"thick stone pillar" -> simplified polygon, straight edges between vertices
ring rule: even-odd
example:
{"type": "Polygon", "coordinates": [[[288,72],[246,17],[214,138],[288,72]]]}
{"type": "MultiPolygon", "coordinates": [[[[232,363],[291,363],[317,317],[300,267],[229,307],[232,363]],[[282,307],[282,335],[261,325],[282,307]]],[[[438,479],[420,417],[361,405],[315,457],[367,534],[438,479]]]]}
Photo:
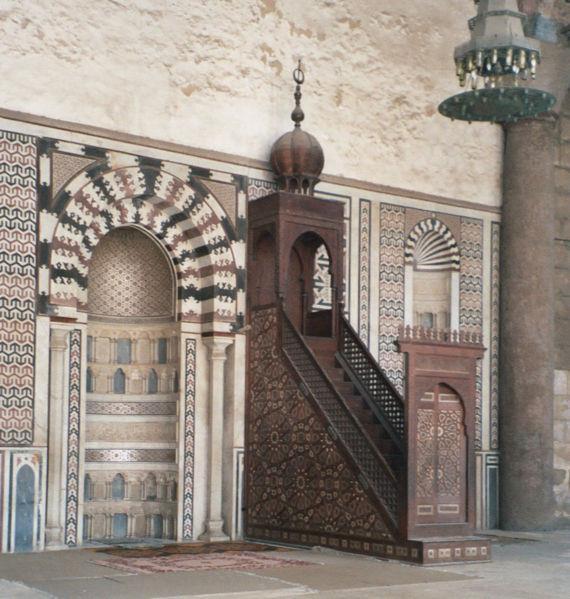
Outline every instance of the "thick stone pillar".
{"type": "Polygon", "coordinates": [[[222,511],[223,440],[224,424],[224,394],[225,390],[224,375],[227,348],[234,340],[226,337],[210,337],[203,340],[209,349],[209,443],[209,464],[208,513],[206,525],[206,530],[201,539],[209,541],[224,541],[229,540],[228,536],[224,531],[224,523],[222,511]]]}
{"type": "Polygon", "coordinates": [[[52,328],[50,340],[50,382],[49,415],[48,460],[47,489],[46,524],[46,546],[60,546],[64,544],[64,513],[66,481],[64,476],[65,470],[65,435],[67,391],[66,385],[67,379],[67,354],[69,329],[52,328]]]}
{"type": "Polygon", "coordinates": [[[554,505],[553,490],[553,379],[554,333],[554,150],[555,117],[524,120],[507,127],[504,169],[504,198],[502,228],[501,297],[501,357],[500,432],[501,462],[501,527],[510,530],[525,530],[544,529],[552,526],[554,505]]]}

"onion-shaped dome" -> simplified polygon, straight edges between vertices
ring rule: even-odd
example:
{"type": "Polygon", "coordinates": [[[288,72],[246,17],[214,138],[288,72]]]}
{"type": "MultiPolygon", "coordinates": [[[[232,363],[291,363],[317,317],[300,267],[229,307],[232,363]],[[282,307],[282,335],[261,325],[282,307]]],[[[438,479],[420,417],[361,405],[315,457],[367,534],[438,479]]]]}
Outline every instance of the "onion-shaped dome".
{"type": "Polygon", "coordinates": [[[312,195],[315,186],[324,167],[324,155],[321,145],[315,137],[299,128],[295,128],[293,131],[285,133],[274,144],[271,153],[271,164],[281,188],[287,191],[308,194],[312,195]]]}
{"type": "Polygon", "coordinates": [[[299,62],[299,66],[294,72],[294,79],[297,84],[295,94],[296,105],[291,117],[295,124],[294,130],[284,134],[273,145],[270,158],[271,164],[281,189],[289,192],[313,195],[314,190],[324,166],[324,155],[321,145],[313,135],[301,129],[301,122],[304,118],[304,114],[300,106],[301,95],[301,86],[304,81],[304,75],[299,62]]]}

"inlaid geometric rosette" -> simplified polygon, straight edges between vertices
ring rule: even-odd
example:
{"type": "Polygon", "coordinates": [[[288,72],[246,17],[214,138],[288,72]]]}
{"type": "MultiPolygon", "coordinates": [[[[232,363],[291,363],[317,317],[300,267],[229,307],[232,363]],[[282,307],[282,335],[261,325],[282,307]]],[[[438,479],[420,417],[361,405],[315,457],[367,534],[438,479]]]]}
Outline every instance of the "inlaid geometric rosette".
{"type": "Polygon", "coordinates": [[[291,534],[295,531],[310,531],[316,534],[332,532],[347,539],[364,538],[386,540],[392,538],[376,509],[372,504],[346,459],[340,452],[315,410],[285,366],[278,342],[277,313],[275,307],[256,311],[252,317],[252,329],[250,335],[250,382],[247,445],[248,467],[246,475],[247,531],[267,530],[266,535],[291,534]]]}

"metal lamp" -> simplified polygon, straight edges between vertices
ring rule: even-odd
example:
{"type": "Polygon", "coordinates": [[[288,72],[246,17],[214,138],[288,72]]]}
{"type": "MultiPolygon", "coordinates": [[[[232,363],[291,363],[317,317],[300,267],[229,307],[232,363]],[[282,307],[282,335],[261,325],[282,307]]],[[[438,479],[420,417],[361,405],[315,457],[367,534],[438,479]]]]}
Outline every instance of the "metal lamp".
{"type": "Polygon", "coordinates": [[[479,14],[469,21],[472,40],[455,48],[456,71],[461,87],[471,87],[469,91],[450,97],[439,105],[439,112],[448,118],[470,121],[484,121],[500,123],[512,122],[525,117],[531,117],[551,109],[555,105],[556,98],[547,92],[526,86],[524,82],[535,78],[541,55],[539,43],[526,37],[524,31],[526,15],[518,10],[517,0],[474,0],[479,14]]]}

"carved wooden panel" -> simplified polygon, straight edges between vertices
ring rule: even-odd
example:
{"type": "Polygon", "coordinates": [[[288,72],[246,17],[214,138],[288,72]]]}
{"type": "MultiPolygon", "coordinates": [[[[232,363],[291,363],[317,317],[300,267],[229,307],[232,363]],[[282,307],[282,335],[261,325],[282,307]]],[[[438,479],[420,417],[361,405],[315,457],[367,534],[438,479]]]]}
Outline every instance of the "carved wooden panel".
{"type": "Polygon", "coordinates": [[[463,406],[459,397],[444,385],[439,385],[434,390],[423,395],[417,410],[417,456],[416,469],[417,491],[417,514],[419,524],[452,522],[461,523],[466,521],[466,482],[467,478],[466,441],[463,406]]]}
{"type": "Polygon", "coordinates": [[[277,531],[289,534],[295,532],[341,535],[345,538],[387,540],[391,535],[349,464],[324,426],[320,416],[289,373],[278,343],[277,308],[268,308],[252,312],[249,361],[250,367],[250,388],[248,402],[247,468],[247,535],[259,537],[258,530],[267,530],[266,537],[275,536],[277,531]]]}

